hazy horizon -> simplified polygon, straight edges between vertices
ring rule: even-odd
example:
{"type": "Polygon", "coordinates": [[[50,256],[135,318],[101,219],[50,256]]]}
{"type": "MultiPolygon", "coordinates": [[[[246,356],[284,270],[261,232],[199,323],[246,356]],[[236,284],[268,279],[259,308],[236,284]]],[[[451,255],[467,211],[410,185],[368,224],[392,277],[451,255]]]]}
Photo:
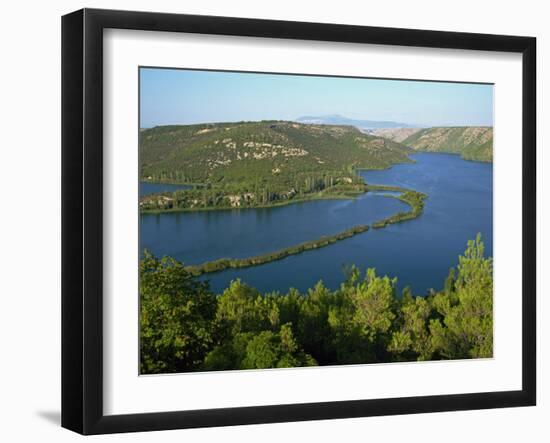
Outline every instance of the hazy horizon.
{"type": "Polygon", "coordinates": [[[354,120],[389,121],[417,127],[450,126],[493,126],[493,85],[481,84],[402,80],[251,73],[153,68],[140,68],[140,128],[148,128],[156,126],[267,120],[295,120],[302,117],[322,117],[339,115],[354,120]]]}
{"type": "MultiPolygon", "coordinates": [[[[282,121],[297,122],[297,119],[279,119],[271,118],[273,119],[251,120],[238,120],[212,121],[208,121],[189,123],[172,123],[160,124],[145,126],[140,126],[140,129],[151,129],[155,127],[170,126],[178,126],[195,125],[208,124],[241,123],[250,123],[262,121],[282,121]]],[[[423,128],[446,127],[488,127],[492,128],[493,125],[434,125],[431,126],[427,125],[416,125],[412,124],[411,126],[396,127],[397,129],[404,128],[418,128],[425,129],[423,128]]],[[[326,117],[324,116],[315,116],[318,117],[326,117]]],[[[310,124],[308,123],[302,123],[305,124],[310,124]]],[[[318,123],[321,124],[326,124],[324,123],[318,123]]]]}

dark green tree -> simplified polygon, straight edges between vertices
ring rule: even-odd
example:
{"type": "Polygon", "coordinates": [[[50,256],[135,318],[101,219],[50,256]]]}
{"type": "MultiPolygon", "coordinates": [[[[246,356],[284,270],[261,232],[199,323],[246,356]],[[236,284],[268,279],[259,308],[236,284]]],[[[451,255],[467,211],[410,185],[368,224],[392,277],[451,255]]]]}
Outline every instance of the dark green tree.
{"type": "Polygon", "coordinates": [[[140,263],[140,331],[141,373],[158,373],[190,371],[198,368],[214,341],[214,320],[216,312],[216,300],[206,284],[198,281],[184,269],[182,264],[171,258],[157,259],[145,250],[144,256],[140,263]]]}
{"type": "Polygon", "coordinates": [[[470,240],[464,255],[459,257],[459,262],[455,288],[451,294],[441,293],[434,298],[434,304],[443,317],[443,321],[436,319],[431,321],[430,326],[433,348],[438,351],[443,358],[484,358],[492,356],[493,342],[493,273],[492,258],[484,258],[484,246],[479,233],[475,240],[470,240]]]}
{"type": "Polygon", "coordinates": [[[267,330],[256,333],[249,332],[236,334],[230,342],[217,347],[206,356],[204,367],[208,370],[243,369],[256,369],[312,366],[318,364],[312,356],[305,353],[296,341],[290,324],[283,324],[278,332],[267,330]]]}
{"type": "Polygon", "coordinates": [[[250,332],[259,331],[276,328],[279,324],[279,314],[278,309],[272,298],[262,296],[256,289],[248,285],[244,284],[239,280],[234,280],[218,299],[217,313],[216,318],[221,327],[225,329],[226,333],[231,336],[241,332],[250,332]]]}

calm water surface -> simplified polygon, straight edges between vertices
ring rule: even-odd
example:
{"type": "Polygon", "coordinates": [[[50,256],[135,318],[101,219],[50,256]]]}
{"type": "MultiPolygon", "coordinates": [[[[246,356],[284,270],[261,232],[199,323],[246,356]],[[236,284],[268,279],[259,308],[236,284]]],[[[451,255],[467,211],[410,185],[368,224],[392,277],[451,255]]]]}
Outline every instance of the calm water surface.
{"type": "Polygon", "coordinates": [[[182,189],[190,189],[192,186],[175,184],[160,183],[140,182],[139,185],[139,193],[140,197],[155,193],[164,192],[171,192],[182,189]]]}
{"type": "MultiPolygon", "coordinates": [[[[361,268],[374,267],[378,273],[398,277],[399,288],[409,285],[416,294],[424,294],[429,288],[440,289],[450,267],[456,266],[458,255],[464,251],[468,239],[473,239],[478,231],[482,233],[487,255],[492,255],[492,164],[464,161],[459,156],[444,154],[414,154],[415,163],[395,166],[384,171],[366,171],[362,173],[367,182],[411,188],[429,194],[423,215],[417,219],[378,230],[374,229],[328,246],[260,266],[205,275],[214,290],[220,293],[234,278],[239,278],[263,291],[287,291],[291,286],[303,291],[321,280],[332,289],[338,287],[344,276],[343,269],[353,263],[361,268]]],[[[302,242],[337,233],[357,224],[368,224],[402,210],[408,210],[408,206],[398,200],[371,193],[354,200],[321,200],[273,208],[155,214],[142,214],[140,230],[141,249],[146,248],[158,256],[170,255],[187,264],[196,264],[224,257],[242,258],[273,251],[302,242]]]]}

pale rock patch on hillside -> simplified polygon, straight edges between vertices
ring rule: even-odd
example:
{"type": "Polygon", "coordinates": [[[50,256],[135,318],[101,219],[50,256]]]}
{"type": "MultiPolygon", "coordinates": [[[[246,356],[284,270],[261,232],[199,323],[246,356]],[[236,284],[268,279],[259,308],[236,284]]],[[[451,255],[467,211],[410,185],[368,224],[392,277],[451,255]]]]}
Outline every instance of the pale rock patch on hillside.
{"type": "Polygon", "coordinates": [[[262,159],[271,157],[272,158],[281,155],[285,157],[298,157],[308,155],[308,151],[304,149],[295,147],[289,147],[281,145],[276,145],[268,143],[263,143],[251,141],[243,142],[243,148],[251,148],[253,149],[250,153],[254,159],[262,159]]]}
{"type": "Polygon", "coordinates": [[[196,132],[195,135],[198,135],[214,131],[216,129],[212,128],[206,128],[202,129],[196,132]]]}
{"type": "Polygon", "coordinates": [[[372,135],[383,137],[391,140],[397,142],[401,142],[407,138],[421,130],[421,128],[380,128],[382,129],[377,129],[371,132],[372,135]]]}

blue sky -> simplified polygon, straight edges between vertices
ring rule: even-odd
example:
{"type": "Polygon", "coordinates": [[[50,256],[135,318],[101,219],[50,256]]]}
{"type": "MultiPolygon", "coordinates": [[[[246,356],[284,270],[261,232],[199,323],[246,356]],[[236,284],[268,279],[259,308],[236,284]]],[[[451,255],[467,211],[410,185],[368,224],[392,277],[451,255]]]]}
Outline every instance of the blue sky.
{"type": "Polygon", "coordinates": [[[160,125],[251,120],[293,120],[302,116],[316,116],[339,114],[349,118],[373,120],[388,120],[424,126],[451,126],[476,125],[491,126],[493,122],[493,87],[489,85],[454,83],[324,77],[180,70],[172,69],[140,68],[140,124],[142,128],[160,125]]]}

